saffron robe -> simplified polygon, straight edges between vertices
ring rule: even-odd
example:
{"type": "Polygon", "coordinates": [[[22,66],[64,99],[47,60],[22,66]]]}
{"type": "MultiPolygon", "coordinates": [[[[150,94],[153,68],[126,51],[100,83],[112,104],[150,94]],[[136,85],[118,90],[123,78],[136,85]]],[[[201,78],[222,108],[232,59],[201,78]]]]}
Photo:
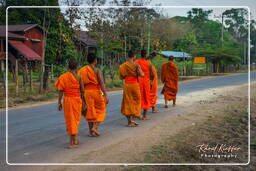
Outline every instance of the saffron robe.
{"type": "Polygon", "coordinates": [[[164,84],[164,86],[162,90],[161,94],[163,94],[165,99],[168,100],[172,100],[176,99],[176,95],[178,91],[178,69],[174,63],[170,61],[162,65],[161,72],[161,80],[164,84]]]}
{"type": "Polygon", "coordinates": [[[152,81],[151,82],[150,97],[150,107],[154,107],[158,98],[157,94],[158,92],[158,78],[156,69],[153,65],[152,68],[152,69],[154,77],[152,81]]]}
{"type": "Polygon", "coordinates": [[[139,117],[141,113],[140,114],[141,102],[140,87],[138,82],[137,71],[135,65],[129,62],[124,62],[126,63],[121,64],[119,68],[119,78],[124,81],[123,93],[123,97],[121,107],[121,113],[126,116],[134,116],[139,117]]]}
{"type": "Polygon", "coordinates": [[[144,75],[143,77],[139,77],[139,81],[141,97],[141,109],[148,110],[150,107],[150,69],[151,65],[149,61],[145,59],[139,59],[134,62],[139,64],[141,68],[144,73],[144,75]]]}
{"type": "Polygon", "coordinates": [[[99,84],[97,77],[97,76],[92,68],[88,65],[80,69],[78,73],[82,76],[83,81],[84,85],[84,90],[85,90],[84,94],[87,107],[87,112],[85,118],[88,122],[101,122],[105,120],[106,118],[106,103],[101,90],[99,84]]]}
{"type": "Polygon", "coordinates": [[[82,106],[82,100],[80,96],[80,84],[78,80],[74,77],[72,73],[68,72],[66,72],[59,77],[55,83],[56,88],[60,91],[64,91],[63,107],[64,113],[64,117],[66,124],[66,129],[68,133],[68,134],[73,135],[78,134],[78,127],[80,122],[82,106]]]}

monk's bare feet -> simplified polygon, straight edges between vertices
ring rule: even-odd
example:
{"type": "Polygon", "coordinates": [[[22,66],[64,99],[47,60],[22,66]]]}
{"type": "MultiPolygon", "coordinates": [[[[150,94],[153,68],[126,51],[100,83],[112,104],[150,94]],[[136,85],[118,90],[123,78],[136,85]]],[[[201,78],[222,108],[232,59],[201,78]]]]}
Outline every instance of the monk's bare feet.
{"type": "Polygon", "coordinates": [[[168,105],[163,106],[166,108],[168,108],[168,105]]]}
{"type": "Polygon", "coordinates": [[[143,120],[151,120],[146,116],[141,119],[143,120]]]}
{"type": "Polygon", "coordinates": [[[136,126],[140,125],[139,124],[139,123],[133,120],[130,122],[136,126]]]}
{"type": "Polygon", "coordinates": [[[76,145],[80,144],[79,143],[79,140],[76,136],[74,143],[76,145]]]}
{"type": "Polygon", "coordinates": [[[66,147],[69,149],[73,149],[78,147],[78,146],[74,144],[70,144],[70,145],[66,147]]]}
{"type": "Polygon", "coordinates": [[[135,123],[129,122],[131,123],[128,123],[127,127],[136,127],[138,125],[133,124],[135,123]]]}
{"type": "Polygon", "coordinates": [[[97,135],[93,132],[92,132],[87,135],[90,137],[98,137],[98,135],[97,135]]]}
{"type": "Polygon", "coordinates": [[[176,104],[173,104],[173,107],[176,107],[176,104]]]}
{"type": "Polygon", "coordinates": [[[158,111],[154,109],[153,111],[152,109],[152,113],[157,113],[158,111]]]}
{"type": "Polygon", "coordinates": [[[99,131],[95,128],[92,128],[91,132],[92,130],[92,134],[93,133],[97,135],[98,137],[100,135],[99,131]]]}

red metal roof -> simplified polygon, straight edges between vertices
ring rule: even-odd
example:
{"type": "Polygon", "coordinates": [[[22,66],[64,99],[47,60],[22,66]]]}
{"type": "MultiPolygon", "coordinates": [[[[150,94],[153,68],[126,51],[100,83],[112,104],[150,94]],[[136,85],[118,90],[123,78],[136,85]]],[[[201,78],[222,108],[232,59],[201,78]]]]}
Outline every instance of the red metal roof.
{"type": "Polygon", "coordinates": [[[41,60],[41,58],[38,54],[28,47],[23,43],[20,41],[9,40],[8,42],[9,42],[11,46],[12,46],[23,55],[25,55],[23,56],[29,60],[41,60]]]}

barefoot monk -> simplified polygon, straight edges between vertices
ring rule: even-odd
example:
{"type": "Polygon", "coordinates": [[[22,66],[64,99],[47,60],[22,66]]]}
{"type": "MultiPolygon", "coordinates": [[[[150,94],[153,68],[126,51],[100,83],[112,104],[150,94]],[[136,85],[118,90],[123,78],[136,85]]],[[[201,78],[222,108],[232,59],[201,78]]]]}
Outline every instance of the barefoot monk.
{"type": "Polygon", "coordinates": [[[156,103],[158,98],[157,94],[158,92],[158,78],[156,69],[152,64],[152,71],[154,76],[152,82],[151,80],[150,95],[150,107],[152,107],[152,112],[155,113],[157,112],[155,108],[156,103]]]}
{"type": "Polygon", "coordinates": [[[176,104],[176,97],[178,90],[178,69],[174,63],[174,61],[173,63],[174,57],[172,56],[169,57],[169,62],[166,63],[162,65],[161,72],[161,80],[164,84],[164,86],[161,93],[162,94],[164,95],[165,103],[165,108],[168,108],[168,106],[167,102],[171,100],[173,100],[173,106],[177,105],[176,104]]]}
{"type": "Polygon", "coordinates": [[[100,134],[98,129],[100,122],[104,121],[106,117],[106,106],[108,103],[108,97],[106,91],[105,85],[100,71],[96,66],[97,62],[97,58],[95,54],[91,53],[87,55],[87,60],[89,64],[89,65],[85,66],[79,70],[79,75],[81,75],[83,79],[84,87],[85,91],[84,94],[87,107],[87,111],[85,117],[85,118],[88,122],[89,128],[89,136],[99,136],[100,134]]]}
{"type": "Polygon", "coordinates": [[[69,62],[68,66],[70,71],[63,74],[58,78],[55,84],[56,87],[59,93],[58,106],[58,110],[61,111],[63,107],[64,109],[64,116],[66,124],[66,129],[68,133],[70,136],[70,144],[67,148],[76,148],[78,144],[78,140],[76,136],[78,133],[78,127],[80,122],[82,106],[83,93],[83,85],[81,77],[78,76],[77,71],[78,64],[75,59],[70,59],[69,62]],[[62,102],[63,94],[64,95],[63,104],[62,102]]]}
{"type": "Polygon", "coordinates": [[[128,127],[138,126],[137,125],[139,124],[133,119],[136,117],[140,117],[141,100],[140,89],[138,81],[138,76],[143,76],[143,73],[140,67],[137,63],[134,63],[135,55],[133,51],[129,51],[128,56],[128,61],[119,66],[119,78],[124,81],[124,86],[122,103],[121,108],[121,113],[127,117],[128,123],[128,127]]]}
{"type": "Polygon", "coordinates": [[[152,68],[151,64],[149,60],[147,60],[147,55],[146,50],[141,50],[141,59],[136,60],[135,63],[139,64],[144,74],[144,76],[139,76],[139,81],[141,97],[141,109],[143,109],[143,120],[147,120],[148,119],[147,115],[147,111],[150,107],[150,81],[152,74],[152,68]]]}

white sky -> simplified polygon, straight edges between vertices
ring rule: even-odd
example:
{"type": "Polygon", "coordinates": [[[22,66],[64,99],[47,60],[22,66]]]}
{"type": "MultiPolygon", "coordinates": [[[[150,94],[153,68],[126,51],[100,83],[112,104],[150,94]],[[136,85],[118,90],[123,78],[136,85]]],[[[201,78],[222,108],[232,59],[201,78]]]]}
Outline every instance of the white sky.
{"type": "MultiPolygon", "coordinates": [[[[152,0],[151,5],[161,4],[161,6],[209,6],[209,8],[207,9],[212,9],[213,13],[211,14],[210,19],[215,20],[219,20],[221,19],[216,16],[220,16],[220,14],[225,10],[231,8],[211,8],[210,6],[247,6],[250,8],[251,14],[251,19],[256,19],[256,0],[152,0]]],[[[185,8],[165,8],[161,11],[165,14],[163,15],[168,15],[168,17],[181,16],[187,16],[187,12],[192,9],[191,8],[187,8],[183,7],[185,8]]],[[[84,29],[82,25],[82,29],[86,30],[86,28],[85,27],[84,29]]],[[[106,5],[109,5],[109,3],[106,3],[106,5]]],[[[107,0],[107,2],[111,1],[107,0]]],[[[204,8],[205,10],[208,8],[204,8]]],[[[64,9],[61,10],[64,11],[64,9]]]]}
{"type": "MultiPolygon", "coordinates": [[[[158,4],[170,6],[248,6],[250,9],[252,16],[253,20],[254,19],[256,18],[256,0],[152,0],[151,4],[154,5],[154,4],[158,4]]],[[[177,15],[181,16],[185,16],[188,14],[186,14],[189,9],[182,9],[178,8],[180,9],[167,9],[163,12],[167,13],[169,17],[172,17],[177,15]]],[[[214,13],[212,14],[219,14],[220,12],[220,10],[214,9],[214,13]]]]}

